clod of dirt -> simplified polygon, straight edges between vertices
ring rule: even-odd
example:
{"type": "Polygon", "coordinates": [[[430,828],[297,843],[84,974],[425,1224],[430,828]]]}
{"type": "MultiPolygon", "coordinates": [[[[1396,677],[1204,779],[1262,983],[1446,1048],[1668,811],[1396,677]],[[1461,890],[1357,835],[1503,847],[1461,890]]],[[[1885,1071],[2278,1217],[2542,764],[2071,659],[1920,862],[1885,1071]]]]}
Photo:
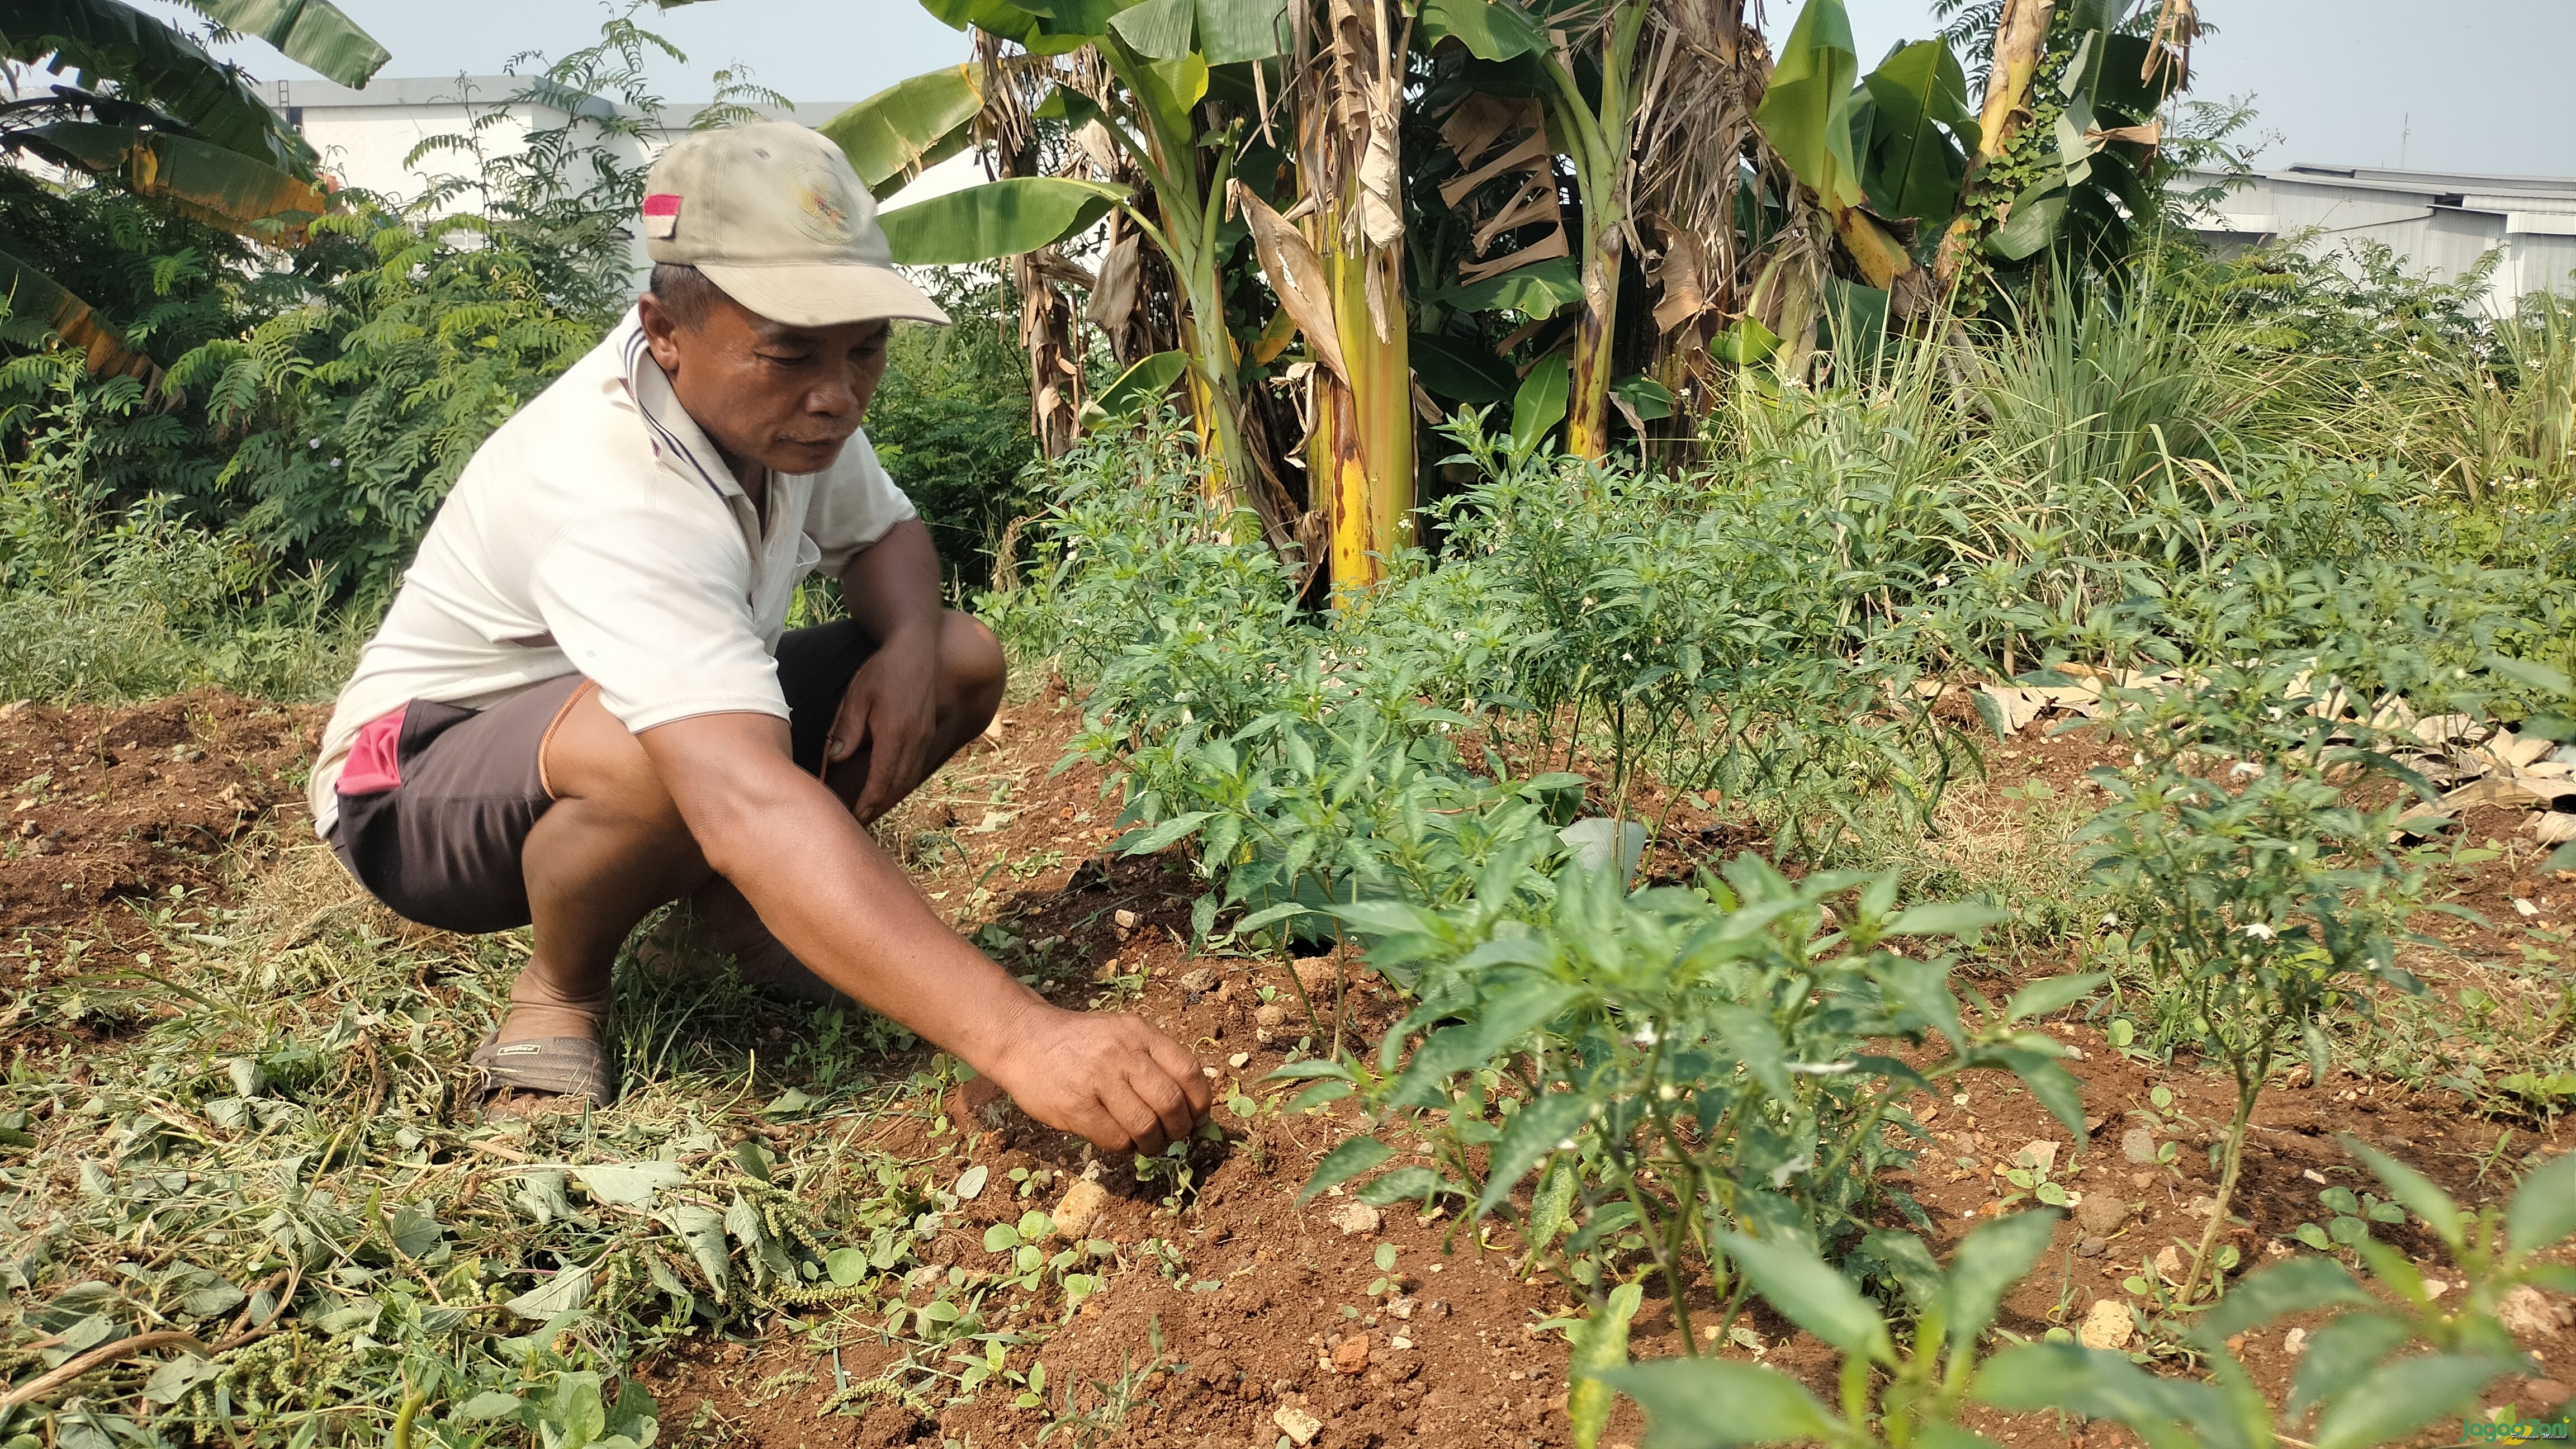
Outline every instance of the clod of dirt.
{"type": "Polygon", "coordinates": [[[2074,1250],[2077,1257],[2089,1259],[2101,1256],[2108,1250],[2108,1239],[2100,1236],[2087,1236],[2080,1240],[2074,1250]]]}
{"type": "Polygon", "coordinates": [[[2562,1405],[2576,1392],[2563,1382],[2543,1378],[2526,1380],[2523,1386],[2525,1400],[2540,1406],[2562,1405]]]}
{"type": "Polygon", "coordinates": [[[1265,1030],[1274,1029],[1284,1023],[1286,1016],[1284,1009],[1275,1003],[1268,1003],[1257,1009],[1255,1015],[1256,1025],[1265,1030]]]}
{"type": "Polygon", "coordinates": [[[1363,1203],[1350,1202],[1333,1214],[1331,1222],[1344,1235],[1374,1234],[1379,1230],[1382,1219],[1378,1210],[1363,1203]]]}
{"type": "Polygon", "coordinates": [[[2123,1155],[2131,1163],[2142,1165],[2152,1165],[2156,1159],[2156,1140],[2152,1131],[2144,1126],[2127,1130],[2122,1136],[2121,1143],[2123,1155]]]}
{"type": "Polygon", "coordinates": [[[2078,1337],[2083,1346],[2091,1349],[2115,1351],[2125,1349],[2135,1331],[2132,1316],[2125,1302],[2115,1299],[2103,1299],[2096,1302],[2078,1332],[2078,1337]]]}
{"type": "Polygon", "coordinates": [[[1184,991],[1195,994],[1203,994],[1212,990],[1216,983],[1216,974],[1211,968],[1200,967],[1185,973],[1179,978],[1179,984],[1184,991]]]}
{"type": "Polygon", "coordinates": [[[2516,1287],[2505,1295],[2497,1307],[2497,1320],[2509,1331],[2518,1335],[2556,1336],[2559,1330],[2558,1314],[2537,1289],[2526,1285],[2516,1287]]]}
{"type": "Polygon", "coordinates": [[[1329,1361],[1334,1372],[1348,1375],[1357,1375],[1365,1371],[1369,1363],[1369,1346],[1365,1336],[1355,1336],[1346,1339],[1332,1350],[1329,1361]]]}
{"type": "Polygon", "coordinates": [[[1274,1411],[1272,1418],[1275,1426],[1301,1449],[1314,1441],[1323,1428],[1322,1421],[1312,1414],[1292,1406],[1284,1406],[1274,1411]]]}
{"type": "Polygon", "coordinates": [[[2088,1235],[2105,1238],[2119,1231],[2133,1211],[2133,1205],[2119,1200],[2105,1191],[2087,1194],[2076,1208],[2075,1217],[2078,1224],[2088,1235]]]}
{"type": "Polygon", "coordinates": [[[1069,1240],[1085,1238],[1099,1219],[1109,1200],[1109,1192],[1097,1182],[1089,1179],[1079,1179],[1071,1185],[1050,1215],[1057,1235],[1069,1240]]]}
{"type": "Polygon", "coordinates": [[[1336,983],[1339,974],[1335,963],[1327,958],[1317,957],[1297,960],[1294,968],[1298,981],[1310,995],[1320,992],[1336,983]]]}
{"type": "Polygon", "coordinates": [[[905,1405],[893,1403],[881,1403],[869,1411],[861,1421],[853,1441],[864,1449],[907,1445],[932,1436],[936,1426],[905,1405]]]}

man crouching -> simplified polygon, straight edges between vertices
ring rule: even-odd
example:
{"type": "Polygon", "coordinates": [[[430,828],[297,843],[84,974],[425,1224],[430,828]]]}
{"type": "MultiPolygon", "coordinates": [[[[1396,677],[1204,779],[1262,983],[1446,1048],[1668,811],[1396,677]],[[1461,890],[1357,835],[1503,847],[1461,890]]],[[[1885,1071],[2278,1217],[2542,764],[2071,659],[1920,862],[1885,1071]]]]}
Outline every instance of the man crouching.
{"type": "Polygon", "coordinates": [[[689,136],[653,165],[642,220],[654,268],[651,289],[601,344],[488,438],[461,475],[338,703],[309,787],[319,832],[367,890],[409,920],[462,933],[535,928],[505,1019],[473,1055],[487,1093],[614,1101],[613,1067],[599,1040],[616,952],[649,910],[686,896],[747,902],[770,949],[989,1075],[1034,1117],[1112,1150],[1156,1151],[1205,1117],[1210,1093],[1198,1061],[1136,1018],[1055,1009],[949,930],[865,829],[986,727],[1005,687],[1001,647],[975,619],[940,608],[938,563],[927,531],[875,458],[859,424],[885,371],[891,321],[948,319],[894,267],[870,197],[838,148],[807,128],[769,122],[689,136]],[[783,627],[799,582],[818,567],[838,575],[848,618],[790,632],[783,627]]]}

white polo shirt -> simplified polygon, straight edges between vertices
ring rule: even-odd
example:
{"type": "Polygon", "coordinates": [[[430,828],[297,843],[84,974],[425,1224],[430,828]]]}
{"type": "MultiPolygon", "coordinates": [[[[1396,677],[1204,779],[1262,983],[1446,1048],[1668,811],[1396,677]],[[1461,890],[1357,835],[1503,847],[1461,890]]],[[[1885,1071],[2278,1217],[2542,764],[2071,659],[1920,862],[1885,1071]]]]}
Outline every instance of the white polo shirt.
{"type": "Polygon", "coordinates": [[[578,671],[598,685],[604,706],[633,732],[707,712],[752,712],[788,717],[773,658],[797,584],[818,567],[833,573],[915,511],[880,466],[863,432],[853,438],[830,469],[810,475],[769,474],[767,524],[675,396],[632,310],[606,339],[483,442],[438,512],[385,618],[339,697],[307,789],[319,833],[327,833],[338,812],[334,788],[358,730],[415,699],[486,708],[541,681],[578,671]]]}

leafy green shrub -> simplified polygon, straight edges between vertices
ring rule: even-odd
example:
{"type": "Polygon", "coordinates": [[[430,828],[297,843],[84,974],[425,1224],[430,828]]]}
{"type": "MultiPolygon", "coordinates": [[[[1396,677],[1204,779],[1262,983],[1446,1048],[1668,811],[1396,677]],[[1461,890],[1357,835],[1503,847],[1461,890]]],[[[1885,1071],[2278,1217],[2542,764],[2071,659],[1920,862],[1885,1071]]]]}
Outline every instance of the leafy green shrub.
{"type": "Polygon", "coordinates": [[[2424,989],[2394,961],[2397,933],[2425,900],[2427,873],[2389,843],[2406,797],[2374,808],[2354,802],[2349,790],[2363,778],[2400,772],[2367,744],[2368,725],[2339,725],[2308,670],[2224,667],[2183,688],[2121,692],[2112,730],[2134,753],[2130,768],[2094,772],[2112,802],[2080,833],[2128,931],[2122,946],[2137,964],[2169,1041],[2186,1043],[2230,1072],[2237,1089],[2211,1219],[2180,1289],[2187,1305],[2204,1273],[2230,1266],[2211,1259],[2238,1179],[2250,1116],[2276,1063],[2296,1050],[2318,1081],[2327,1074],[2330,1048],[2320,1017],[2372,979],[2411,992],[2424,989]]]}
{"type": "Polygon", "coordinates": [[[1596,1297],[1640,1262],[1664,1279],[1690,1342],[1688,1292],[1704,1271],[1732,1317],[1744,1300],[1731,1231],[1871,1258],[1863,1235],[1881,1210],[1930,1223],[1881,1173],[1910,1159],[1905,1137],[1923,1135],[1906,1102],[1963,1070],[2008,1070],[2081,1141],[2085,1128],[2077,1089],[2048,1038],[2013,1026],[2094,986],[2096,977],[2040,982],[1981,1028],[1970,1028],[1948,980],[1952,957],[1909,955],[1894,943],[1972,935],[1993,913],[1950,904],[1895,909],[1896,878],[1820,872],[1792,882],[1756,856],[1741,857],[1698,890],[1625,891],[1617,875],[1570,864],[1550,878],[1529,875],[1530,851],[1498,857],[1459,906],[1364,901],[1333,912],[1374,942],[1371,964],[1417,993],[1418,1005],[1385,1037],[1373,1067],[1326,1061],[1291,1064],[1281,1073],[1358,1091],[1377,1128],[1328,1155],[1305,1189],[1310,1195],[1385,1162],[1391,1135],[1420,1133],[1440,1166],[1395,1168],[1359,1190],[1364,1201],[1465,1197],[1479,1216],[1505,1209],[1525,1180],[1539,1182],[1521,1225],[1525,1246],[1596,1297]],[[1937,1055],[1910,1065],[1876,1049],[1888,1039],[1935,1043],[1937,1055]]]}
{"type": "Polygon", "coordinates": [[[1843,1355],[1839,1401],[1830,1408],[1777,1368],[1718,1358],[1673,1359],[1588,1373],[1646,1409],[1655,1449],[1808,1442],[1844,1449],[1969,1446],[1990,1442],[1959,1425],[1971,1404],[2119,1422],[2155,1449],[2264,1449],[2278,1443],[2353,1449],[2404,1440],[2429,1426],[2473,1412],[2480,1389],[2503,1375],[2536,1371],[2495,1316],[2504,1295],[2527,1285],[2576,1290],[2576,1272],[2540,1257],[2576,1232],[2576,1154],[2561,1154],[2530,1172],[2505,1210],[2467,1214],[2416,1172],[2347,1138],[2392,1194],[2439,1236],[2468,1283],[2462,1302],[2448,1312],[2436,1307],[2420,1270],[2395,1250],[2367,1241],[2361,1249],[2381,1292],[2374,1294],[2332,1260],[2302,1256],[2252,1274],[2186,1331],[2191,1350],[2212,1368],[2209,1380],[2152,1375],[2124,1354],[2058,1342],[2026,1343],[1981,1355],[1980,1345],[2010,1290],[2046,1249],[2057,1213],[2029,1212],[1981,1226],[1964,1238],[1945,1271],[1921,1253],[1901,1276],[1917,1325],[1903,1336],[1805,1244],[1731,1237],[1743,1273],[1772,1307],[1843,1355]],[[2312,1332],[2279,1419],[2227,1342],[2292,1312],[2334,1311],[2312,1332]],[[2313,1412],[2303,1439],[2282,1432],[2313,1412]]]}

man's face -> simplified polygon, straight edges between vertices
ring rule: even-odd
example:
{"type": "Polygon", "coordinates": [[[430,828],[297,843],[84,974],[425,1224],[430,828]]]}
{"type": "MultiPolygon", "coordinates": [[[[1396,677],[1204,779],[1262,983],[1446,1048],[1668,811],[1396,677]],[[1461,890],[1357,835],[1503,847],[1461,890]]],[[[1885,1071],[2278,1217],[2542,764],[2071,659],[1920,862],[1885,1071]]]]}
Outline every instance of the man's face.
{"type": "Polygon", "coordinates": [[[719,294],[698,326],[682,326],[649,292],[641,300],[640,319],[654,358],[667,373],[683,409],[729,457],[787,474],[815,473],[831,465],[860,423],[886,371],[889,324],[881,319],[823,327],[794,327],[770,321],[719,294]]]}

